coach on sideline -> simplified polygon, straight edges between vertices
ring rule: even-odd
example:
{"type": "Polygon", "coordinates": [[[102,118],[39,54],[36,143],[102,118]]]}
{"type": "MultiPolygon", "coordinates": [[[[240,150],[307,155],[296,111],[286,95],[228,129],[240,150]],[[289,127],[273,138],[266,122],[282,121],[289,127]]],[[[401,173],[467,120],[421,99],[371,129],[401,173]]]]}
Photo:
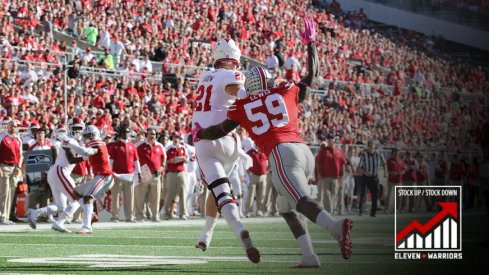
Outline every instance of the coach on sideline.
{"type": "Polygon", "coordinates": [[[185,165],[188,161],[187,153],[185,148],[181,142],[181,133],[176,131],[172,133],[173,144],[169,145],[166,152],[167,158],[167,170],[165,190],[166,194],[164,206],[165,212],[165,218],[168,219],[172,217],[173,203],[178,195],[179,199],[179,213],[181,219],[186,220],[186,204],[187,182],[187,174],[185,165]]]}
{"type": "Polygon", "coordinates": [[[14,225],[15,223],[9,220],[9,216],[17,185],[17,178],[21,173],[21,167],[23,162],[22,149],[22,142],[18,135],[18,130],[19,122],[16,120],[10,119],[7,126],[7,131],[0,134],[0,214],[0,225],[14,225]]]}
{"type": "Polygon", "coordinates": [[[358,167],[359,171],[363,174],[362,181],[360,186],[360,190],[359,215],[363,215],[363,205],[365,200],[366,192],[367,187],[371,193],[372,203],[370,215],[372,217],[376,217],[377,204],[379,188],[379,177],[378,177],[380,165],[383,165],[385,175],[387,172],[386,162],[382,154],[377,151],[373,142],[369,141],[367,145],[367,151],[361,155],[360,160],[358,167]]]}
{"type": "Polygon", "coordinates": [[[166,155],[165,150],[162,144],[156,141],[156,130],[153,128],[148,128],[147,133],[147,140],[141,143],[137,148],[141,166],[147,165],[152,175],[152,179],[149,181],[140,183],[135,189],[135,215],[137,221],[142,221],[144,218],[144,202],[148,203],[149,212],[151,220],[155,222],[159,222],[159,204],[161,196],[161,177],[164,176],[164,168],[166,164],[166,155]]]}

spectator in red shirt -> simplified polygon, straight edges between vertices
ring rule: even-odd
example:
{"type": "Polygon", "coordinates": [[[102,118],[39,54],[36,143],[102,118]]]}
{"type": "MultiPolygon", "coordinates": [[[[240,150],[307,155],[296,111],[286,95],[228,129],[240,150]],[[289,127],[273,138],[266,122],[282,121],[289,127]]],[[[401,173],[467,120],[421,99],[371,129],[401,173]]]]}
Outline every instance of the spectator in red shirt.
{"type": "Polygon", "coordinates": [[[434,182],[436,186],[442,186],[446,185],[447,176],[448,168],[448,163],[447,152],[443,152],[439,154],[436,167],[435,168],[435,182],[434,182]]]}
{"type": "Polygon", "coordinates": [[[169,145],[166,152],[167,158],[167,173],[165,181],[165,190],[166,194],[164,206],[165,212],[165,219],[172,217],[173,204],[176,200],[177,195],[180,198],[179,203],[179,209],[180,219],[186,220],[186,206],[187,180],[187,174],[185,165],[188,161],[187,153],[185,148],[182,143],[182,137],[180,132],[174,131],[172,134],[173,143],[169,145]]]}
{"type": "MultiPolygon", "coordinates": [[[[333,213],[334,203],[337,199],[337,192],[340,185],[339,179],[343,177],[343,171],[346,161],[343,152],[334,145],[334,135],[327,135],[327,142],[322,144],[321,148],[316,158],[316,163],[318,194],[318,201],[322,202],[326,211],[333,213]]],[[[339,209],[340,213],[341,209],[339,209]]]]}
{"type": "Polygon", "coordinates": [[[144,216],[144,203],[147,202],[150,216],[150,219],[155,222],[159,222],[159,206],[161,195],[162,176],[164,176],[164,170],[166,163],[166,154],[164,146],[160,143],[156,141],[156,130],[150,127],[147,131],[147,140],[138,145],[137,149],[143,171],[145,166],[147,166],[152,176],[151,180],[139,184],[135,189],[135,212],[136,220],[139,221],[143,220],[144,216]]]}
{"type": "MultiPolygon", "coordinates": [[[[396,185],[403,185],[403,176],[406,170],[405,162],[401,159],[399,151],[397,148],[394,148],[391,153],[391,157],[388,159],[387,164],[388,173],[387,184],[387,196],[385,200],[385,213],[392,213],[393,210],[389,209],[390,205],[392,205],[393,200],[395,195],[393,191],[396,185]]],[[[400,202],[399,200],[395,208],[400,209],[400,202]]]]}
{"type": "Polygon", "coordinates": [[[250,179],[250,183],[248,187],[248,195],[247,197],[245,215],[250,216],[253,211],[253,201],[256,197],[256,210],[257,208],[256,216],[263,216],[263,203],[265,203],[264,198],[264,188],[266,187],[267,173],[268,159],[266,155],[262,152],[252,148],[246,153],[251,157],[253,161],[253,166],[249,170],[250,179]]]}
{"type": "Polygon", "coordinates": [[[112,221],[117,222],[119,221],[119,217],[120,205],[119,206],[120,193],[123,192],[124,213],[126,222],[135,222],[133,213],[134,209],[134,186],[133,181],[129,181],[123,177],[127,178],[134,177],[138,177],[140,181],[140,166],[138,153],[135,144],[128,140],[128,134],[130,133],[130,129],[124,124],[118,129],[118,139],[110,148],[109,154],[113,172],[116,174],[116,178],[115,183],[111,190],[112,196],[111,204],[112,221]]]}

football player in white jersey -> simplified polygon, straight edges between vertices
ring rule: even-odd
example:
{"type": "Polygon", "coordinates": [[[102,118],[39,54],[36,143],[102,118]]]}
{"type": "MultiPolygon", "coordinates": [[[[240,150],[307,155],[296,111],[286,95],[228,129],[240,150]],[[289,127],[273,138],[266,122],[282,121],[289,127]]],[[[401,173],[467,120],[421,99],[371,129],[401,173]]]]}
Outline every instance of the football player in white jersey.
{"type": "Polygon", "coordinates": [[[64,224],[69,217],[77,210],[80,205],[75,195],[75,183],[71,176],[71,173],[76,164],[73,152],[67,147],[71,144],[78,145],[84,128],[84,124],[80,118],[73,118],[69,123],[69,130],[68,135],[62,137],[63,143],[57,155],[55,163],[48,171],[48,184],[50,185],[55,204],[39,209],[29,209],[28,216],[28,221],[31,228],[36,229],[36,222],[39,215],[50,215],[60,213],[57,222],[53,223],[52,229],[61,232],[70,232],[64,226],[64,224]],[[67,208],[67,201],[71,202],[67,208]]]}
{"type": "MultiPolygon", "coordinates": [[[[240,140],[237,134],[233,133],[216,140],[203,140],[195,142],[195,149],[198,163],[207,186],[215,200],[208,199],[206,205],[206,219],[205,228],[198,241],[196,247],[206,251],[212,237],[212,232],[218,216],[218,211],[222,214],[226,221],[242,244],[250,261],[257,264],[260,260],[260,253],[252,243],[249,232],[242,225],[236,200],[232,194],[228,176],[239,156],[240,140]]],[[[243,98],[247,96],[244,86],[245,77],[238,69],[241,55],[240,51],[233,40],[219,39],[213,50],[213,58],[215,70],[203,72],[199,79],[196,102],[196,107],[193,114],[192,123],[193,127],[197,122],[203,128],[220,123],[226,119],[228,109],[237,98],[243,98]]]]}

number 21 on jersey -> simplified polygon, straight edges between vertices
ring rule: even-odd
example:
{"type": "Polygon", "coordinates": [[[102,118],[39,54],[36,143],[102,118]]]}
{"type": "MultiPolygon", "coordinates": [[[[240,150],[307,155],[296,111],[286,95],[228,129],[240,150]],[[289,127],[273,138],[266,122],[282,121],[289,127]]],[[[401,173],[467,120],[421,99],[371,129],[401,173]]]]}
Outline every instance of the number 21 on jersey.
{"type": "Polygon", "coordinates": [[[253,122],[260,122],[261,125],[252,127],[253,134],[260,135],[268,131],[272,125],[275,127],[279,128],[287,125],[289,121],[289,117],[284,99],[280,94],[271,94],[264,99],[266,100],[261,99],[253,101],[244,105],[245,112],[249,120],[253,122]],[[257,111],[261,106],[265,106],[266,112],[257,111]]]}
{"type": "Polygon", "coordinates": [[[196,104],[196,108],[195,111],[200,112],[207,112],[211,110],[210,99],[212,94],[212,90],[213,86],[212,85],[208,85],[206,89],[205,85],[200,85],[197,90],[196,104]]]}

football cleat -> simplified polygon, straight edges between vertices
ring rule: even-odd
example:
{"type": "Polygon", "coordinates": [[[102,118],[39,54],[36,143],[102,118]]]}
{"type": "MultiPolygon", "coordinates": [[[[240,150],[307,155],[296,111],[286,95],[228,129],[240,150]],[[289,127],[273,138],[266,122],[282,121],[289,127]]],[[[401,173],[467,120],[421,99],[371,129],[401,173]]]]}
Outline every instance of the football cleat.
{"type": "Polygon", "coordinates": [[[207,244],[201,241],[198,241],[195,246],[197,248],[203,250],[201,251],[206,251],[207,248],[207,244]]]}
{"type": "Polygon", "coordinates": [[[56,231],[63,233],[71,233],[71,231],[67,229],[63,226],[58,224],[58,223],[54,222],[51,228],[56,231]]]}
{"type": "Polygon", "coordinates": [[[81,229],[76,232],[76,234],[92,234],[93,232],[92,228],[89,228],[85,226],[84,225],[81,229]]]}
{"type": "Polygon", "coordinates": [[[29,208],[27,216],[29,226],[33,229],[36,229],[37,227],[36,223],[37,219],[37,215],[34,214],[34,211],[31,211],[29,208]]]}
{"type": "Polygon", "coordinates": [[[352,254],[352,249],[351,230],[353,222],[351,219],[347,218],[342,221],[341,237],[339,241],[338,239],[338,242],[340,246],[342,256],[345,260],[350,258],[352,254]]]}
{"type": "Polygon", "coordinates": [[[294,268],[319,268],[320,266],[320,262],[318,257],[317,254],[313,254],[313,255],[307,257],[303,257],[302,261],[293,267],[294,268]]]}
{"type": "Polygon", "coordinates": [[[260,261],[260,253],[259,251],[253,244],[248,231],[245,230],[241,232],[241,239],[245,247],[246,253],[249,260],[254,263],[259,263],[260,261]]]}

